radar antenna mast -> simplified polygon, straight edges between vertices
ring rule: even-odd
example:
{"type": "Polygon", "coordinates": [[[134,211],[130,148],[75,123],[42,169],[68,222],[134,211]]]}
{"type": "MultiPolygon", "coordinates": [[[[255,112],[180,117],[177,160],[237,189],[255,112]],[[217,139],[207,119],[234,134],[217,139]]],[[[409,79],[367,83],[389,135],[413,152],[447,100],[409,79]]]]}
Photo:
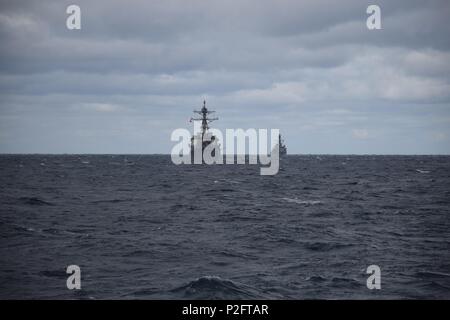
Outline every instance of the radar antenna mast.
{"type": "Polygon", "coordinates": [[[194,110],[194,113],[201,115],[201,118],[191,118],[190,121],[194,121],[192,120],[198,121],[202,121],[202,135],[203,137],[209,128],[208,124],[213,121],[218,120],[218,118],[217,117],[213,118],[209,118],[208,115],[214,113],[215,113],[215,111],[211,111],[206,108],[206,100],[204,100],[203,106],[201,110],[194,110]]]}

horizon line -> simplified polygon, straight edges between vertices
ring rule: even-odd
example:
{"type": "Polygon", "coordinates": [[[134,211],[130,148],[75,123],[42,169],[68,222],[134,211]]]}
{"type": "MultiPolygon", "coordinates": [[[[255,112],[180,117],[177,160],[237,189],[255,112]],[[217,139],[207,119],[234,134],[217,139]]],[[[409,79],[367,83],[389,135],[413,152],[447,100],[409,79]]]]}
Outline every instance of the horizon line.
{"type": "MultiPolygon", "coordinates": [[[[400,153],[396,154],[392,153],[291,153],[284,156],[450,156],[450,153],[400,153]]],[[[30,152],[10,153],[6,153],[0,152],[0,156],[11,155],[70,155],[142,155],[156,155],[171,156],[171,153],[56,153],[34,152],[30,152]]],[[[237,156],[250,156],[249,154],[222,154],[222,156],[232,155],[237,156]]],[[[259,156],[257,154],[251,156],[259,156]]]]}

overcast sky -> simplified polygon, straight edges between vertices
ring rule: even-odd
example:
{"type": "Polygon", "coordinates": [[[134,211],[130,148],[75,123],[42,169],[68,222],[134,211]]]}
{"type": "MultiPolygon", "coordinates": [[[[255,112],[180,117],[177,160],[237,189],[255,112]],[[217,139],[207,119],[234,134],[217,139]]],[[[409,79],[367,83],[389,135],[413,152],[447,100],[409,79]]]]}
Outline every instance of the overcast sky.
{"type": "Polygon", "coordinates": [[[92,1],[72,0],[0,1],[0,153],[169,153],[174,144],[169,136],[175,128],[192,128],[188,121],[194,108],[199,108],[204,98],[221,119],[213,125],[217,128],[279,128],[286,141],[289,153],[386,154],[450,154],[450,1],[378,0],[312,1],[290,0],[200,0],[92,1]],[[370,3],[381,6],[382,30],[368,30],[366,8],[370,3]],[[68,30],[66,9],[71,3],[81,6],[81,30],[68,30]]]}

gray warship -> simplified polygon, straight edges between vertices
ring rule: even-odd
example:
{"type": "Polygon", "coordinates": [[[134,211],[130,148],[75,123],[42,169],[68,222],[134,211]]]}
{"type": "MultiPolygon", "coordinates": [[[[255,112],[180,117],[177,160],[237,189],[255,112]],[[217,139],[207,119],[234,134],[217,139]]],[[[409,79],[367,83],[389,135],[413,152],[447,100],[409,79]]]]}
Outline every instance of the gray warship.
{"type": "MultiPolygon", "coordinates": [[[[202,109],[193,111],[201,116],[197,118],[191,118],[189,122],[196,121],[201,121],[201,128],[200,132],[195,133],[191,138],[190,149],[191,159],[194,160],[194,155],[196,150],[199,152],[201,148],[202,161],[203,163],[203,152],[208,146],[212,145],[211,150],[212,150],[211,155],[212,157],[216,157],[216,151],[220,152],[220,144],[218,138],[212,133],[208,130],[210,129],[209,124],[213,121],[220,120],[216,117],[210,117],[211,114],[215,113],[215,111],[208,110],[206,106],[206,100],[204,100],[202,109]]],[[[287,148],[283,140],[279,134],[278,144],[279,148],[279,155],[283,156],[287,155],[287,148]]],[[[222,156],[221,154],[217,154],[217,156],[222,156]]]]}
{"type": "Polygon", "coordinates": [[[193,111],[202,117],[196,118],[191,118],[189,122],[196,121],[201,121],[201,132],[193,135],[191,138],[191,142],[190,146],[191,152],[191,158],[194,158],[194,151],[201,148],[202,157],[203,159],[203,152],[205,148],[212,144],[219,147],[211,151],[211,156],[214,157],[216,156],[216,150],[220,150],[220,145],[218,140],[216,136],[212,134],[209,130],[209,123],[210,123],[219,119],[216,117],[210,117],[208,116],[216,112],[207,109],[206,105],[206,100],[204,100],[202,109],[193,111]]]}
{"type": "Polygon", "coordinates": [[[279,152],[280,156],[284,156],[287,155],[287,149],[286,145],[285,145],[283,140],[282,139],[280,134],[279,136],[279,143],[278,141],[279,147],[279,152]]]}

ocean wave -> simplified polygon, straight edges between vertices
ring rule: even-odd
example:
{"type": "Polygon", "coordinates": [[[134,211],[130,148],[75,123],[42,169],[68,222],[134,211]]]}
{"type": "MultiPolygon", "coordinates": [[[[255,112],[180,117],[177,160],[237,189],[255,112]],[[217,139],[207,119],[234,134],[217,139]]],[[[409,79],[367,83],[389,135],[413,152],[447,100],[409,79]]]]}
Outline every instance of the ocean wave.
{"type": "Polygon", "coordinates": [[[308,250],[315,251],[328,251],[346,248],[353,246],[350,244],[345,244],[333,242],[309,242],[304,244],[304,245],[308,250]]]}
{"type": "Polygon", "coordinates": [[[175,294],[177,298],[184,299],[203,299],[207,300],[211,299],[216,300],[228,299],[232,300],[253,299],[268,299],[269,297],[255,289],[243,284],[237,283],[231,280],[223,279],[217,276],[204,276],[188,283],[187,284],[169,291],[174,294],[175,294]]]}
{"type": "Polygon", "coordinates": [[[284,197],[286,198],[281,198],[287,202],[299,204],[304,205],[316,205],[324,203],[322,201],[314,200],[303,200],[295,198],[288,198],[284,197]]]}
{"type": "Polygon", "coordinates": [[[113,203],[130,202],[134,201],[137,199],[130,198],[127,198],[123,199],[110,199],[100,200],[92,201],[91,203],[97,204],[106,203],[113,203]]]}
{"type": "Polygon", "coordinates": [[[67,277],[66,273],[64,269],[60,269],[62,270],[46,270],[39,272],[39,275],[44,277],[51,278],[57,278],[62,279],[67,277]]]}
{"type": "Polygon", "coordinates": [[[421,272],[417,272],[417,276],[427,278],[445,278],[450,279],[450,274],[441,272],[423,271],[419,271],[421,272]]]}
{"type": "Polygon", "coordinates": [[[50,206],[54,205],[53,203],[45,201],[39,198],[35,197],[22,197],[18,200],[24,204],[35,206],[50,206]]]}
{"type": "Polygon", "coordinates": [[[312,276],[307,278],[306,277],[306,281],[317,282],[325,282],[327,279],[321,276],[312,276]]]}
{"type": "Polygon", "coordinates": [[[432,290],[436,295],[440,292],[444,294],[446,299],[448,299],[448,295],[450,291],[450,274],[442,272],[434,271],[419,271],[415,273],[415,279],[421,279],[420,284],[421,288],[426,289],[432,290]]]}
{"type": "Polygon", "coordinates": [[[361,283],[355,279],[350,278],[334,277],[331,281],[331,286],[337,288],[341,289],[344,288],[348,288],[353,289],[361,287],[361,283]]]}

